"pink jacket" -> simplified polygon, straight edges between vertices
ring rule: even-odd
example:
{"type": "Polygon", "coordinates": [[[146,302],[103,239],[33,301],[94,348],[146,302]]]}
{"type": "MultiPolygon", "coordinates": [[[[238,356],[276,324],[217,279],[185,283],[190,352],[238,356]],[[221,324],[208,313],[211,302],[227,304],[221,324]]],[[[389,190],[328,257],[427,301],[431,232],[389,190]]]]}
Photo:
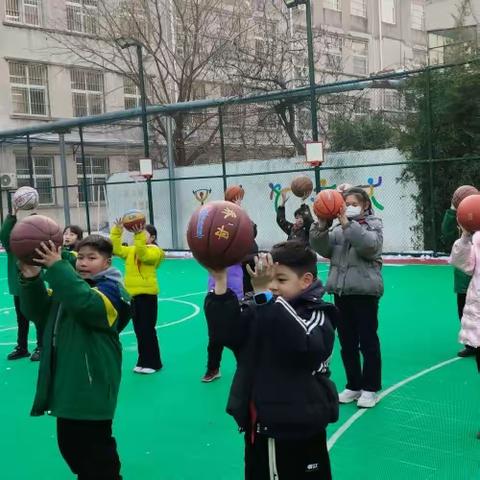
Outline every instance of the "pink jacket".
{"type": "Polygon", "coordinates": [[[473,276],[467,292],[466,302],[461,322],[461,328],[459,338],[461,343],[474,347],[480,347],[480,231],[472,236],[468,234],[463,234],[461,238],[454,243],[451,254],[450,263],[466,273],[473,276]]]}

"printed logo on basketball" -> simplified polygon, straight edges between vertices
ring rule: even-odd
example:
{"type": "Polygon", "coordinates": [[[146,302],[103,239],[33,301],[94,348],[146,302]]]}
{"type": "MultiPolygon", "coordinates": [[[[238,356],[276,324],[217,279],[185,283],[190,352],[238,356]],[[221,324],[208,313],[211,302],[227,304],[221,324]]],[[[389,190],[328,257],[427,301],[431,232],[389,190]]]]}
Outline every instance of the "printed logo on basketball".
{"type": "Polygon", "coordinates": [[[231,209],[227,207],[222,212],[224,215],[224,219],[227,219],[231,217],[233,218],[237,218],[237,216],[235,212],[231,209]]]}
{"type": "Polygon", "coordinates": [[[204,237],[203,230],[204,224],[209,214],[209,210],[210,209],[206,208],[200,211],[198,217],[197,226],[197,230],[196,234],[197,238],[201,239],[204,237]]]}
{"type": "Polygon", "coordinates": [[[230,232],[229,231],[225,229],[225,225],[220,226],[222,227],[218,227],[215,233],[215,237],[216,236],[220,239],[228,240],[230,236],[230,232]]]}

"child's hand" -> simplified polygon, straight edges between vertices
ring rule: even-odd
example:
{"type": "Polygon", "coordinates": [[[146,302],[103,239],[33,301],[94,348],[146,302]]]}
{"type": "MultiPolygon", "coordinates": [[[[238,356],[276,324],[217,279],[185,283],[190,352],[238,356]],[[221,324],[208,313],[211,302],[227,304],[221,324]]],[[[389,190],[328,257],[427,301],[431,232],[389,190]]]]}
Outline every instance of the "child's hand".
{"type": "Polygon", "coordinates": [[[114,222],[115,227],[119,228],[119,229],[123,230],[123,225],[122,218],[116,218],[114,222]]]}
{"type": "Polygon", "coordinates": [[[22,276],[25,278],[34,278],[38,276],[41,272],[41,268],[42,267],[29,265],[21,261],[18,261],[17,264],[22,276]]]}
{"type": "Polygon", "coordinates": [[[54,243],[50,240],[48,243],[42,242],[41,245],[41,249],[37,249],[35,250],[39,258],[34,258],[33,261],[46,267],[46,268],[50,268],[54,264],[62,259],[61,256],[61,247],[56,247],[54,243]]]}
{"type": "Polygon", "coordinates": [[[342,227],[345,227],[349,225],[349,220],[347,216],[346,215],[346,206],[343,206],[340,211],[337,217],[342,227]]]}
{"type": "MultiPolygon", "coordinates": [[[[138,225],[136,226],[132,226],[130,229],[131,232],[135,234],[139,233],[144,231],[144,228],[142,226],[138,225]]],[[[123,229],[123,224],[122,227],[123,229]]]]}
{"type": "Polygon", "coordinates": [[[282,204],[280,205],[285,206],[286,202],[288,201],[289,197],[286,192],[283,192],[282,190],[281,194],[282,200],[282,204]]]}
{"type": "Polygon", "coordinates": [[[259,292],[267,290],[269,288],[270,284],[273,279],[275,271],[275,265],[273,261],[272,257],[270,253],[261,253],[257,256],[255,256],[255,266],[253,271],[250,266],[251,265],[246,264],[246,268],[251,278],[252,284],[254,290],[259,292]]]}

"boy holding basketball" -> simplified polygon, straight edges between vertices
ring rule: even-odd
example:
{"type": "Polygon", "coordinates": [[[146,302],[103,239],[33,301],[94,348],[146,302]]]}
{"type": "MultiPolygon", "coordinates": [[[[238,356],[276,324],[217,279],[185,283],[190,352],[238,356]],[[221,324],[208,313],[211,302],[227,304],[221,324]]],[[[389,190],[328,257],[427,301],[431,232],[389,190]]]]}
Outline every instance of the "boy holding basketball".
{"type": "Polygon", "coordinates": [[[21,263],[20,298],[22,311],[38,325],[45,329],[44,348],[41,359],[36,393],[31,415],[38,416],[48,413],[57,417],[57,438],[60,451],[72,471],[81,479],[120,479],[120,464],[115,440],[112,434],[112,424],[120,382],[122,357],[119,332],[126,324],[130,315],[129,298],[122,286],[120,273],[111,266],[113,246],[109,240],[97,235],[92,235],[79,242],[76,272],[68,260],[63,260],[59,251],[52,242],[36,250],[38,267],[21,263]],[[53,293],[47,291],[44,280],[48,282],[53,293]],[[41,277],[41,265],[47,270],[41,277]]]}
{"type": "Polygon", "coordinates": [[[253,301],[240,303],[232,291],[227,289],[226,270],[211,272],[215,279],[215,290],[208,295],[205,301],[205,312],[215,339],[233,351],[238,362],[226,411],[234,417],[241,431],[245,433],[245,480],[268,480],[275,477],[284,480],[328,480],[332,479],[326,441],[326,425],[338,419],[338,396],[334,385],[325,375],[333,348],[334,338],[333,322],[336,312],[335,307],[322,301],[324,290],[317,277],[316,254],[301,242],[291,241],[275,245],[270,255],[262,254],[256,258],[254,271],[248,267],[255,293],[253,301]]]}
{"type": "Polygon", "coordinates": [[[285,205],[289,198],[284,191],[282,193],[282,203],[277,210],[277,223],[282,230],[288,235],[287,240],[295,240],[300,241],[308,245],[310,228],[314,220],[313,219],[310,209],[307,204],[303,203],[294,213],[295,222],[293,223],[286,220],[285,211],[285,205]]]}

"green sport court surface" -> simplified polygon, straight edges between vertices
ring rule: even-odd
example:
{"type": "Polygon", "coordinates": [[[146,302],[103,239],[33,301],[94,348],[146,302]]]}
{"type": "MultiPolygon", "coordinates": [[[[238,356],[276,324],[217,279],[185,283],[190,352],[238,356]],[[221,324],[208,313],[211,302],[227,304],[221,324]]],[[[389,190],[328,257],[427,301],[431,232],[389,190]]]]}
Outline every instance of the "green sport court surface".
{"type": "MultiPolygon", "coordinates": [[[[335,480],[430,480],[467,480],[480,479],[480,441],[474,437],[480,425],[480,379],[472,359],[457,359],[455,355],[460,346],[456,342],[458,326],[451,268],[447,266],[386,266],[384,270],[386,293],[381,303],[380,326],[383,360],[384,397],[375,409],[361,412],[353,405],[341,406],[341,419],[329,428],[332,466],[335,480]]],[[[211,384],[201,384],[200,379],[206,363],[206,331],[202,305],[206,284],[206,272],[192,260],[171,260],[164,261],[159,271],[161,289],[159,315],[159,335],[165,369],[151,377],[131,373],[136,359],[136,342],[130,326],[122,339],[124,350],[123,377],[114,427],[126,480],[158,479],[163,480],[241,480],[242,476],[242,440],[233,421],[224,411],[234,363],[231,353],[225,353],[222,365],[222,379],[211,384]]],[[[0,448],[1,455],[0,476],[1,480],[20,480],[33,479],[60,480],[73,478],[60,456],[56,443],[54,418],[29,418],[36,379],[37,365],[26,359],[8,363],[5,357],[13,347],[16,337],[15,319],[11,299],[7,292],[5,255],[0,255],[0,316],[0,448]]],[[[337,345],[332,365],[333,377],[340,390],[345,380],[337,345]]],[[[320,264],[321,277],[325,278],[327,266],[320,264]]]]}

